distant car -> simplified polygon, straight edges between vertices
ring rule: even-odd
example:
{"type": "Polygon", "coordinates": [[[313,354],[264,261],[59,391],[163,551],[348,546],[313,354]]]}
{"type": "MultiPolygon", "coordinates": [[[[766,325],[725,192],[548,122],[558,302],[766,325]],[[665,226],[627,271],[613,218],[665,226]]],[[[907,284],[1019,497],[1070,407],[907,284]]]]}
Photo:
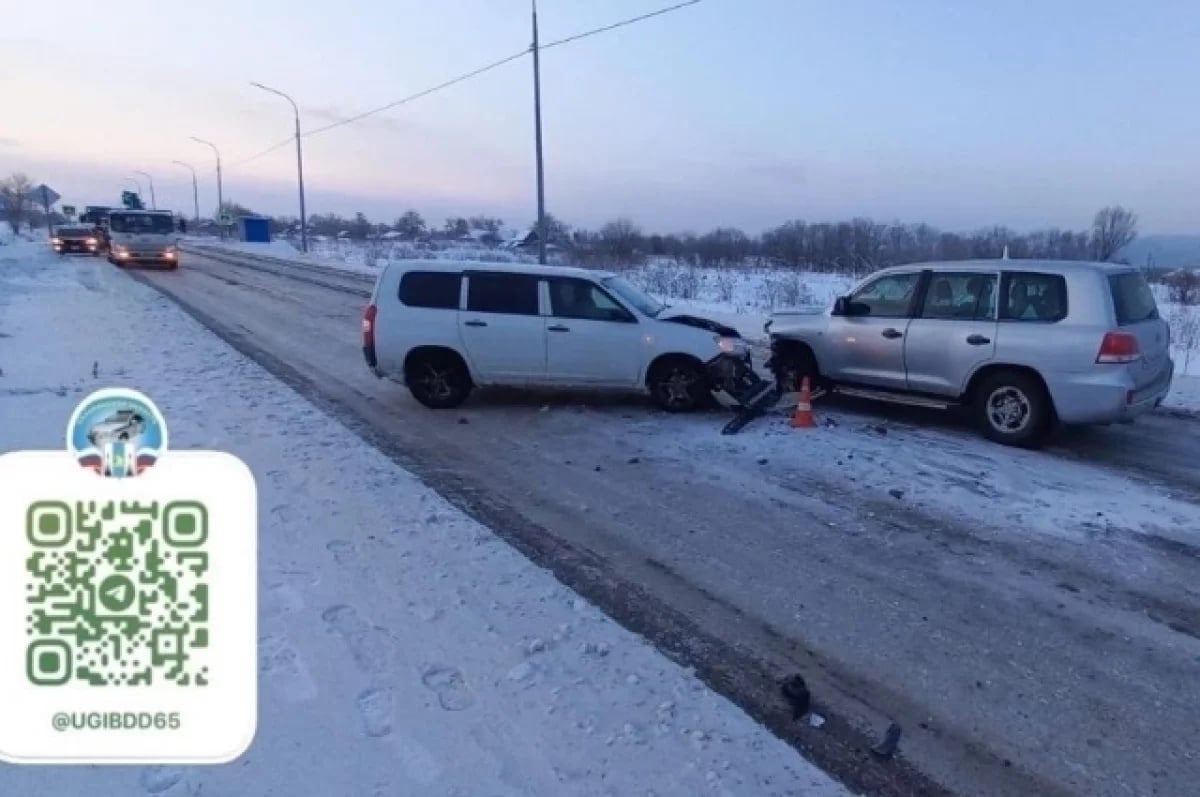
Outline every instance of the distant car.
{"type": "Polygon", "coordinates": [[[1104,263],[1015,260],[992,260],[917,264],[886,269],[868,277],[826,311],[777,313],[767,324],[773,352],[769,365],[782,389],[791,389],[800,376],[809,376],[837,392],[873,399],[941,408],[968,407],[986,436],[1000,443],[1030,447],[1040,444],[1053,424],[1102,424],[1127,421],[1156,407],[1168,393],[1173,376],[1168,324],[1161,318],[1143,273],[1129,266],[1104,263]]]}
{"type": "Polygon", "coordinates": [[[122,410],[115,413],[104,420],[92,426],[88,434],[88,438],[92,445],[99,446],[105,442],[112,441],[126,442],[142,434],[145,428],[145,419],[139,414],[130,410],[122,410]]]}
{"type": "Polygon", "coordinates": [[[51,244],[54,251],[63,255],[74,253],[97,256],[104,250],[104,238],[101,232],[93,225],[74,224],[72,225],[61,225],[54,230],[51,240],[51,244]]]}
{"type": "Polygon", "coordinates": [[[675,313],[617,274],[576,268],[507,264],[464,264],[444,261],[405,261],[388,264],[379,276],[362,321],[365,362],[376,375],[405,383],[419,403],[431,408],[453,408],[466,400],[473,387],[490,385],[645,390],[660,407],[671,412],[691,411],[713,400],[714,383],[710,363],[726,355],[750,360],[749,349],[736,330],[711,320],[675,313]]]}

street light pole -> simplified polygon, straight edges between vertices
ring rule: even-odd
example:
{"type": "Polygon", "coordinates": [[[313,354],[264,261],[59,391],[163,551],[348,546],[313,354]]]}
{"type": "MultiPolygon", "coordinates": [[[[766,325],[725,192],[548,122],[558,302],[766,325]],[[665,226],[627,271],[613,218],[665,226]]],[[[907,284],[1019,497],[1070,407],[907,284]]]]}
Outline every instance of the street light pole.
{"type": "Polygon", "coordinates": [[[198,228],[199,220],[198,197],[198,188],[196,171],[194,167],[187,163],[174,159],[171,163],[182,166],[190,170],[192,175],[194,206],[194,223],[198,228]]]}
{"type": "Polygon", "coordinates": [[[152,210],[157,210],[154,186],[152,177],[149,173],[142,171],[135,171],[135,173],[145,177],[148,181],[151,196],[152,210]]]}
{"type": "Polygon", "coordinates": [[[303,171],[303,163],[301,141],[301,130],[298,107],[294,100],[288,95],[283,92],[256,82],[251,82],[252,86],[284,98],[292,105],[294,113],[299,195],[302,244],[302,251],[308,253],[307,225],[303,171]]]}
{"type": "Polygon", "coordinates": [[[543,146],[541,108],[539,42],[536,0],[532,0],[532,25],[533,41],[531,47],[533,58],[535,116],[536,166],[538,213],[538,251],[540,264],[546,264],[546,236],[543,146]]]}
{"type": "Polygon", "coordinates": [[[214,152],[216,159],[216,168],[218,199],[217,220],[220,237],[225,238],[225,228],[220,223],[219,217],[223,212],[224,205],[223,198],[221,158],[220,153],[216,146],[212,142],[192,136],[192,140],[210,147],[214,152]]]}

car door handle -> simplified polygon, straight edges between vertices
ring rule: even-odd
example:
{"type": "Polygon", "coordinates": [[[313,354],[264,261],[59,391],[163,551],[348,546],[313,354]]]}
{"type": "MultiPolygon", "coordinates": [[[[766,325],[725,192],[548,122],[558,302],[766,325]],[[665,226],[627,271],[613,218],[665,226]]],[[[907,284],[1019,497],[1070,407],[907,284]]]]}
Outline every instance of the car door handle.
{"type": "Polygon", "coordinates": [[[465,322],[465,326],[474,327],[486,327],[487,323],[483,321],[477,320],[471,320],[465,322]]]}
{"type": "Polygon", "coordinates": [[[991,339],[985,336],[977,334],[972,334],[966,338],[966,342],[971,345],[976,346],[986,345],[991,343],[991,339]]]}
{"type": "Polygon", "coordinates": [[[897,339],[903,337],[903,333],[893,328],[887,328],[882,331],[882,336],[889,339],[897,339]]]}
{"type": "Polygon", "coordinates": [[[562,325],[556,325],[549,326],[547,327],[548,331],[562,332],[566,332],[570,331],[569,327],[562,325]]]}

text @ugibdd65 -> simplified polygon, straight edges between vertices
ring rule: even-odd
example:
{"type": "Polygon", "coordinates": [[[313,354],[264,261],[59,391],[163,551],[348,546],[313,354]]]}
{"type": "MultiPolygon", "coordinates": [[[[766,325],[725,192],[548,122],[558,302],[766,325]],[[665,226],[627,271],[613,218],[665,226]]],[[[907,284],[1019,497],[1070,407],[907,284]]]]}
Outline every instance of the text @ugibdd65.
{"type": "Polygon", "coordinates": [[[182,726],[179,712],[98,712],[76,711],[74,712],[56,712],[52,717],[52,726],[57,731],[132,731],[155,730],[178,730],[182,726]]]}

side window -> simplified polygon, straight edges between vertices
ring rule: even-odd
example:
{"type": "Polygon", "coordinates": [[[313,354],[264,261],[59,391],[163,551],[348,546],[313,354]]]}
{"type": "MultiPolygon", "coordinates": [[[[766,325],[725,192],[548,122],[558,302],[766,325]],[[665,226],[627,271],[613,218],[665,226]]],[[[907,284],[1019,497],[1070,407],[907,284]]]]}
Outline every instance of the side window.
{"type": "Polygon", "coordinates": [[[910,310],[914,293],[920,278],[920,272],[886,275],[860,288],[851,298],[852,304],[857,305],[855,315],[878,317],[906,317],[910,310]]]}
{"type": "Polygon", "coordinates": [[[1001,318],[1005,320],[1041,322],[1054,322],[1062,320],[1067,314],[1067,291],[1065,278],[1059,275],[1024,272],[1006,273],[1001,312],[1001,318]]]}
{"type": "Polygon", "coordinates": [[[521,315],[539,315],[538,298],[538,290],[539,278],[535,275],[478,272],[468,274],[468,309],[476,312],[521,315]]]}
{"type": "Polygon", "coordinates": [[[551,299],[551,312],[553,316],[561,318],[618,322],[637,322],[631,314],[600,287],[587,280],[558,278],[549,280],[549,291],[551,299]]]}
{"type": "Polygon", "coordinates": [[[399,289],[399,300],[407,306],[413,307],[443,309],[459,309],[462,274],[458,273],[413,271],[405,273],[401,279],[399,289]]]}
{"type": "Polygon", "coordinates": [[[996,274],[934,272],[925,293],[921,314],[921,318],[971,320],[996,320],[997,278],[996,274]]]}

